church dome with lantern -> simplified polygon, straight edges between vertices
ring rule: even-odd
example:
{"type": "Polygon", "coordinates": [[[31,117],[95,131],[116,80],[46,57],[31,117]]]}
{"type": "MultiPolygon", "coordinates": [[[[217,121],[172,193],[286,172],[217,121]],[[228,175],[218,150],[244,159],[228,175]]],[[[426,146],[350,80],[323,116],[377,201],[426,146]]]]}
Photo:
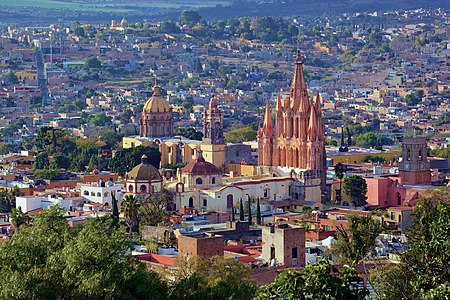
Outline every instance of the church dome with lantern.
{"type": "Polygon", "coordinates": [[[144,154],[141,159],[141,163],[136,166],[130,171],[126,175],[126,183],[127,193],[132,194],[149,194],[153,192],[158,192],[161,190],[162,178],[159,170],[148,162],[148,157],[144,154]]]}
{"type": "Polygon", "coordinates": [[[142,115],[139,121],[140,125],[140,133],[141,137],[169,137],[173,136],[173,118],[171,109],[167,101],[163,97],[160,92],[160,87],[156,84],[153,89],[153,94],[146,102],[143,107],[142,115]]]}
{"type": "Polygon", "coordinates": [[[222,184],[222,171],[217,167],[213,164],[206,161],[203,155],[201,150],[197,150],[197,157],[192,161],[185,166],[181,171],[181,176],[183,184],[187,187],[190,187],[196,189],[203,189],[222,184]]]}

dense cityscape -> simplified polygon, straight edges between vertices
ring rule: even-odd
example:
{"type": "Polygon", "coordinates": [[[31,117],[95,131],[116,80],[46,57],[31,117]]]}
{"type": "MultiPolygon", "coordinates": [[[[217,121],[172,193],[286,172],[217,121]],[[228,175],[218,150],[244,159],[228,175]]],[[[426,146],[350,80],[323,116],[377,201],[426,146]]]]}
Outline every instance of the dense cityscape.
{"type": "Polygon", "coordinates": [[[292,1],[225,2],[211,7],[199,0],[186,2],[184,6],[168,0],[168,6],[144,6],[143,2],[79,1],[80,9],[70,13],[75,1],[54,1],[57,7],[33,6],[16,7],[0,1],[0,11],[7,12],[0,29],[0,299],[447,299],[450,295],[450,29],[448,4],[410,7],[400,2],[380,8],[362,2],[348,8],[330,1],[306,5],[303,15],[292,1]],[[253,5],[254,9],[247,14],[238,11],[253,5]]]}

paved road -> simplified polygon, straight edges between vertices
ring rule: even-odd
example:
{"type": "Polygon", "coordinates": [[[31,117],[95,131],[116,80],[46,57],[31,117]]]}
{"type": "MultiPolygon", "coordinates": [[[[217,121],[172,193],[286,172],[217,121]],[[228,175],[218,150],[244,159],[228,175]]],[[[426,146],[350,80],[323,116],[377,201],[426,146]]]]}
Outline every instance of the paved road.
{"type": "Polygon", "coordinates": [[[37,68],[38,74],[38,79],[39,85],[43,99],[44,104],[49,104],[50,101],[48,93],[47,81],[45,77],[44,70],[43,56],[41,51],[36,51],[35,55],[36,57],[37,68]]]}

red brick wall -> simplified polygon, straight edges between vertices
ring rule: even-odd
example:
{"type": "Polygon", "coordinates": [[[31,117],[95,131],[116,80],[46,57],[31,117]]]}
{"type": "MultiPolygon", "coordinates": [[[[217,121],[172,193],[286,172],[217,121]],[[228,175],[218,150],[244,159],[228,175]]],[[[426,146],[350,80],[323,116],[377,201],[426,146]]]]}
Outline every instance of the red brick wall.
{"type": "Polygon", "coordinates": [[[219,236],[199,238],[192,237],[181,235],[178,238],[178,257],[181,259],[187,258],[185,257],[199,256],[207,258],[214,256],[224,256],[224,240],[223,236],[219,236]]]}

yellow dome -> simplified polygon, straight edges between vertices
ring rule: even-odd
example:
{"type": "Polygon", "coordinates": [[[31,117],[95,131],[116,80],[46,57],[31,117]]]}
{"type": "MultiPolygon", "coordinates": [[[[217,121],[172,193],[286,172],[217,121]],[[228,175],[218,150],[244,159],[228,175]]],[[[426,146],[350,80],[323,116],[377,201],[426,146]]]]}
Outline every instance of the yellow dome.
{"type": "Polygon", "coordinates": [[[168,102],[161,96],[160,91],[158,86],[155,86],[153,96],[148,99],[143,108],[143,112],[150,113],[158,113],[169,112],[170,108],[168,102]]]}

